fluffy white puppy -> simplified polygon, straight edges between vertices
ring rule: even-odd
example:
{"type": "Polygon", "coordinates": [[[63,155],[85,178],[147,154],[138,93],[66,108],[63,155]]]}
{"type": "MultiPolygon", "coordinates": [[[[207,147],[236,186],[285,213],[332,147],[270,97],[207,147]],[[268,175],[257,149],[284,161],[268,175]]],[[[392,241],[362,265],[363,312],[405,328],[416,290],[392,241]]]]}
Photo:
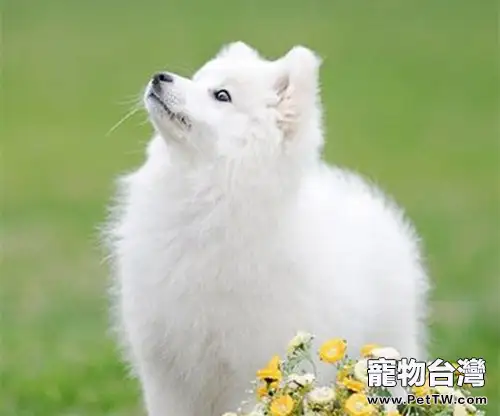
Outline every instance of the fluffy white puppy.
{"type": "Polygon", "coordinates": [[[216,416],[238,406],[256,372],[274,353],[280,353],[297,330],[308,330],[321,339],[341,336],[349,341],[350,353],[356,356],[359,346],[369,342],[396,347],[404,356],[423,357],[425,334],[424,324],[427,278],[421,262],[417,236],[399,208],[378,190],[354,174],[326,165],[321,158],[323,139],[318,73],[321,60],[309,49],[298,46],[276,61],[265,60],[243,42],[230,44],[189,79],[169,72],[154,75],[145,92],[144,103],[156,132],[147,150],[147,159],[139,169],[121,180],[121,191],[107,231],[116,278],[116,309],[122,336],[131,363],[141,381],[147,410],[150,416],[216,416]]]}

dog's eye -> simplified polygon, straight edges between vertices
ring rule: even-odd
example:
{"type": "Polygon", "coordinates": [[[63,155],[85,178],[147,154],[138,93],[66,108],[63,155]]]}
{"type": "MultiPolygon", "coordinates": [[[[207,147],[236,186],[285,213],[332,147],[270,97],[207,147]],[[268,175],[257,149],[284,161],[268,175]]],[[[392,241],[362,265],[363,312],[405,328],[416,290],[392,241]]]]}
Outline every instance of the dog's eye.
{"type": "Polygon", "coordinates": [[[214,92],[214,97],[217,101],[226,102],[231,102],[231,97],[228,91],[224,89],[222,89],[214,92]]]}

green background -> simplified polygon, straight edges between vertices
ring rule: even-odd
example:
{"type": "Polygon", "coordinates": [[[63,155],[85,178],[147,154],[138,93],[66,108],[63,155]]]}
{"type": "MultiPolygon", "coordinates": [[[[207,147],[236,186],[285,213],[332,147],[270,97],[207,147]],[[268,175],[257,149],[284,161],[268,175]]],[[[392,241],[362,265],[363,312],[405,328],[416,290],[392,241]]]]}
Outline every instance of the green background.
{"type": "Polygon", "coordinates": [[[423,237],[429,268],[434,282],[431,353],[442,358],[484,357],[487,364],[487,387],[476,392],[490,398],[490,415],[500,414],[499,395],[499,166],[497,8],[496,1],[436,0],[240,1],[10,0],[4,5],[3,21],[2,202],[2,238],[1,295],[0,415],[140,415],[138,388],[120,361],[108,329],[106,292],[109,281],[98,243],[97,228],[104,218],[116,175],[140,164],[151,129],[143,112],[137,113],[110,135],[106,132],[128,109],[154,71],[165,68],[188,76],[226,42],[242,39],[269,56],[278,57],[295,44],[304,44],[318,51],[323,58],[322,79],[328,137],[327,159],[358,170],[378,182],[405,207],[423,237]]]}

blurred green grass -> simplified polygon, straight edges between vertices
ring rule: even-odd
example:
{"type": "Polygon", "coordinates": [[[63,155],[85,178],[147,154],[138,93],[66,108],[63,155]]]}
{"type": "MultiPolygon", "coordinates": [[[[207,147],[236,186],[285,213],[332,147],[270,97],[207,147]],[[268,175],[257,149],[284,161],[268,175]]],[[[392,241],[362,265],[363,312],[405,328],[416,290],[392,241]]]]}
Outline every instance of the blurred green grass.
{"type": "Polygon", "coordinates": [[[119,102],[136,97],[152,72],[165,67],[188,75],[228,41],[243,39],[271,57],[281,55],[294,44],[307,44],[325,57],[322,75],[328,135],[327,158],[358,170],[379,182],[404,206],[422,234],[434,283],[431,355],[452,359],[479,355],[487,360],[487,385],[477,393],[488,395],[490,414],[500,414],[499,321],[499,162],[497,8],[496,1],[432,0],[286,1],[144,1],[9,0],[4,7],[2,152],[3,184],[1,303],[0,414],[12,416],[45,415],[140,415],[138,387],[121,364],[108,331],[106,290],[109,281],[98,250],[96,227],[103,221],[115,175],[139,164],[150,130],[143,116],[135,116],[108,137],[105,133],[129,108],[119,102]]]}

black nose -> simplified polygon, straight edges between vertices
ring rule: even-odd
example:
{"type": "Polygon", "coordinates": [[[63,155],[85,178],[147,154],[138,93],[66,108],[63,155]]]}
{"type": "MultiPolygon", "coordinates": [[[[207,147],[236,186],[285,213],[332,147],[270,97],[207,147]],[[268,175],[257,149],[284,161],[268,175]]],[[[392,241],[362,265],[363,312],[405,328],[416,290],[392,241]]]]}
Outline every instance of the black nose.
{"type": "Polygon", "coordinates": [[[158,73],[153,76],[152,81],[154,85],[157,85],[161,83],[159,82],[165,82],[172,83],[174,80],[173,76],[167,73],[161,72],[163,73],[158,73]]]}

